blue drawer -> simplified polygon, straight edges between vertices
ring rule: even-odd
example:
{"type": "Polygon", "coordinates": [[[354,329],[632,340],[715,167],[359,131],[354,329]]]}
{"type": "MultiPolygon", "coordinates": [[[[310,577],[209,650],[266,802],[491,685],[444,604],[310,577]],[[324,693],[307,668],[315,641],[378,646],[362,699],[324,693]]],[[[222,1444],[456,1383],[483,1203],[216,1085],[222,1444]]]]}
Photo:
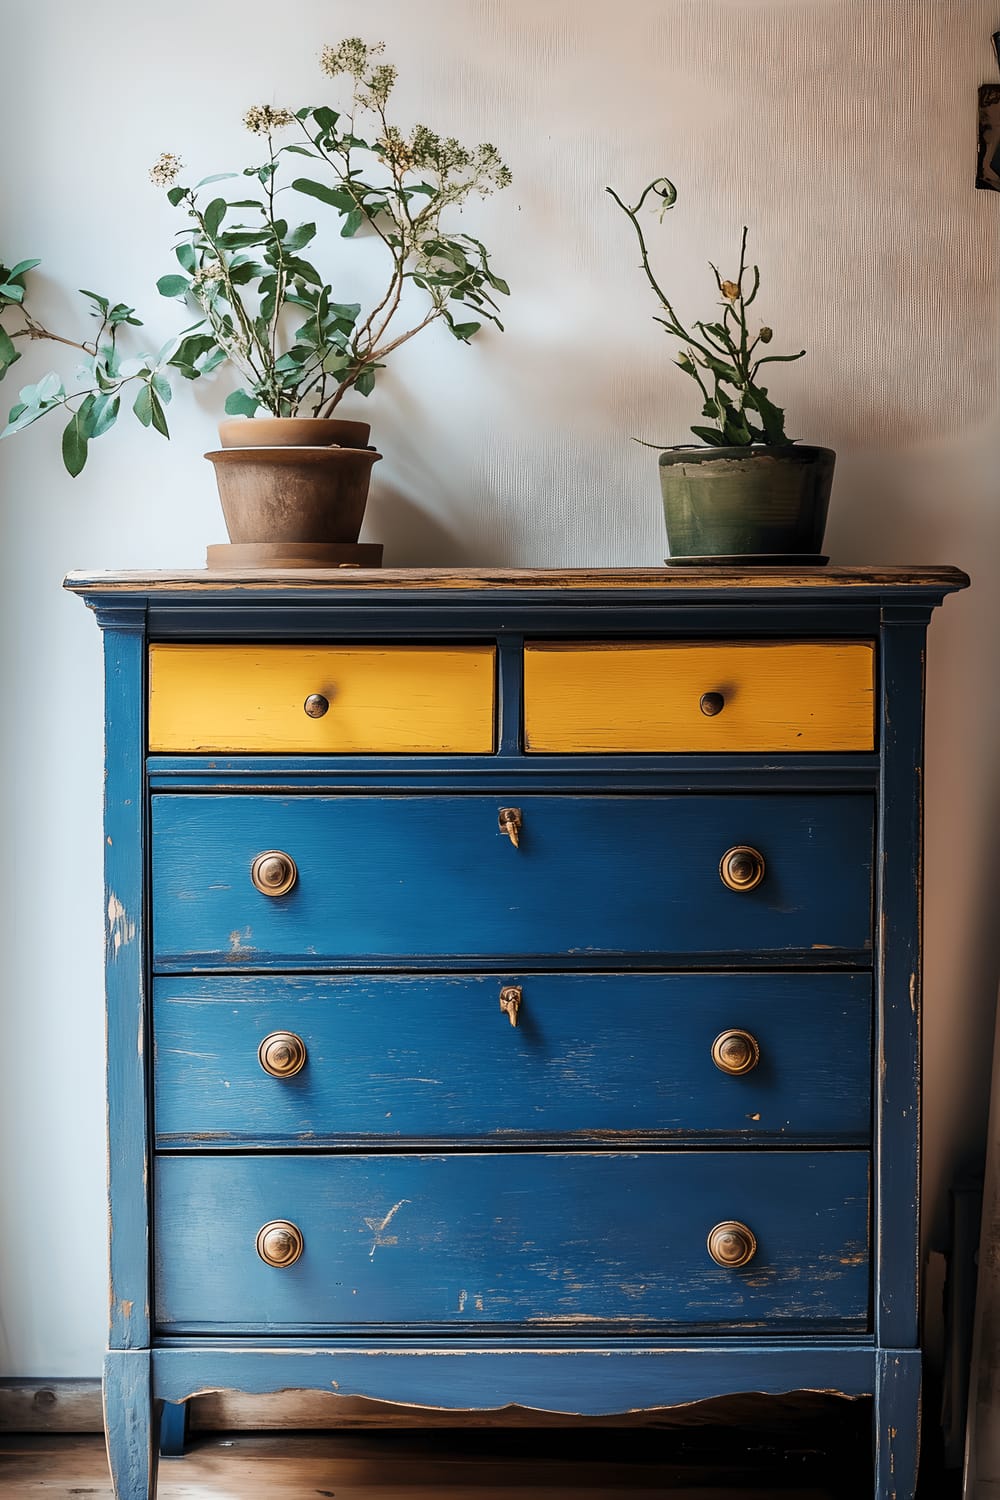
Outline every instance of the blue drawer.
{"type": "Polygon", "coordinates": [[[686,957],[797,955],[813,960],[870,950],[873,799],[867,795],[500,796],[167,795],[152,797],[153,940],[155,965],[163,972],[232,967],[314,969],[330,964],[357,967],[435,962],[491,969],[526,960],[586,968],[625,953],[659,964],[686,957]],[[284,895],[261,894],[251,882],[251,868],[258,853],[283,850],[297,865],[296,884],[284,895]],[[756,889],[731,891],[720,878],[720,860],[741,844],[760,851],[767,871],[756,889]],[[519,848],[498,827],[498,809],[516,802],[523,816],[519,848]]]}
{"type": "Polygon", "coordinates": [[[641,1153],[235,1157],[169,1157],[156,1160],[156,1322],[167,1333],[310,1333],[362,1327],[458,1330],[471,1325],[570,1328],[576,1333],[671,1325],[766,1329],[863,1329],[868,1319],[868,1158],[864,1153],[652,1152],[641,1153]],[[756,1255],[742,1268],[718,1266],[708,1253],[707,1236],[722,1221],[740,1221],[756,1236],[756,1255]],[[264,1263],[255,1247],[263,1225],[284,1219],[300,1230],[304,1247],[298,1261],[280,1268],[264,1263]]]}
{"type": "Polygon", "coordinates": [[[255,1144],[281,1148],[404,1138],[427,1142],[556,1135],[580,1140],[621,1133],[868,1143],[870,1131],[871,978],[864,973],[552,974],[303,977],[223,975],[159,978],[154,982],[155,1124],[157,1145],[219,1150],[255,1144]],[[713,1042],[734,1028],[749,1033],[759,1046],[758,1063],[744,1074],[726,1074],[712,1059],[713,1042]],[[257,1056],[266,1037],[289,1031],[305,1045],[306,1059],[295,1076],[271,1076],[257,1056]],[[516,1028],[498,1006],[501,988],[513,985],[522,993],[516,1028]]]}

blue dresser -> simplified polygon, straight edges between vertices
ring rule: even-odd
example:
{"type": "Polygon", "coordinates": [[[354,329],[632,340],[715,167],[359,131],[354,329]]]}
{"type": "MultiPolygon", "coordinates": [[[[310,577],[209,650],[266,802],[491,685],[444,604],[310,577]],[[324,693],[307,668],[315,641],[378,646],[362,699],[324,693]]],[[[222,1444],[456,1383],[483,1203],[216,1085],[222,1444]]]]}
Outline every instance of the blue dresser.
{"type": "Polygon", "coordinates": [[[872,1397],[875,1500],[909,1500],[916,1480],[920,1378],[918,1279],[921,775],[925,630],[933,607],[968,580],[954,568],[813,570],[375,571],[70,575],[105,633],[107,718],[106,871],[111,1288],[104,1399],[117,1500],[153,1497],[159,1448],[180,1446],[185,1401],[202,1389],[317,1390],[439,1408],[527,1407],[589,1415],[658,1408],[736,1393],[817,1390],[872,1397]]]}

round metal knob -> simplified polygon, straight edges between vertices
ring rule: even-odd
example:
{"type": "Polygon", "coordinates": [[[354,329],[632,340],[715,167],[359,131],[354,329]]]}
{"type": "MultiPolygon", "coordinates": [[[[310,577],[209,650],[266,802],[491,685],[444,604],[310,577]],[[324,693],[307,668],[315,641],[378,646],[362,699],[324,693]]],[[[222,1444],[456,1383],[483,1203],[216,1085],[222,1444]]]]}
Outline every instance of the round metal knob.
{"type": "Polygon", "coordinates": [[[258,1232],[256,1242],[257,1253],[266,1264],[279,1268],[283,1268],[294,1264],[303,1252],[304,1240],[301,1231],[291,1221],[277,1220],[265,1224],[258,1232]]]}
{"type": "Polygon", "coordinates": [[[304,711],[309,718],[317,719],[323,717],[329,710],[329,700],[321,694],[310,694],[304,702],[304,711]]]}
{"type": "Polygon", "coordinates": [[[726,1221],[715,1226],[708,1235],[707,1244],[710,1255],[717,1264],[727,1269],[739,1268],[749,1263],[757,1252],[757,1242],[753,1233],[746,1225],[736,1221],[726,1221]]]}
{"type": "Polygon", "coordinates": [[[707,692],[701,696],[699,703],[700,711],[707,716],[712,717],[720,714],[725,706],[725,698],[720,692],[707,692]]]}
{"type": "Polygon", "coordinates": [[[295,884],[298,872],[294,860],[286,853],[276,850],[261,852],[254,860],[251,869],[251,879],[256,889],[266,895],[274,897],[286,894],[295,884]]]}
{"type": "Polygon", "coordinates": [[[291,1078],[301,1071],[307,1061],[307,1049],[302,1039],[296,1034],[285,1031],[279,1031],[269,1035],[262,1040],[258,1050],[258,1059],[263,1070],[272,1076],[279,1078],[291,1078]]]}
{"type": "Polygon", "coordinates": [[[714,1040],[711,1051],[712,1060],[721,1071],[732,1076],[739,1076],[749,1073],[757,1066],[760,1056],[759,1044],[751,1034],[742,1030],[734,1029],[722,1033],[714,1040]]]}
{"type": "Polygon", "coordinates": [[[749,846],[740,845],[730,849],[724,854],[720,863],[720,876],[723,882],[729,889],[739,892],[752,890],[762,882],[765,872],[765,861],[760,852],[749,846]]]}

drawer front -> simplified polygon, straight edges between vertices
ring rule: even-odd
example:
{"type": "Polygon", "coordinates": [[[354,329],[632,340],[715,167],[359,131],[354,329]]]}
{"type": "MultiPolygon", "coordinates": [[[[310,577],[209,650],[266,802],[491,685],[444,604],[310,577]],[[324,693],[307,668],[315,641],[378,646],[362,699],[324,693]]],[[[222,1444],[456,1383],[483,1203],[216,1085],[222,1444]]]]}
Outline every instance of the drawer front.
{"type": "Polygon", "coordinates": [[[393,646],[205,645],[159,644],[149,648],[149,743],[152,752],[254,753],[490,753],[494,748],[495,648],[491,646],[393,646]]]}
{"type": "Polygon", "coordinates": [[[868,1158],[862,1153],[691,1153],[507,1154],[436,1156],[167,1157],[156,1161],[156,1321],[164,1332],[291,1331],[417,1325],[447,1331],[475,1325],[550,1325],[588,1333],[607,1323],[620,1332],[650,1324],[766,1329],[863,1329],[868,1317],[868,1158]],[[757,1238],[754,1259],[739,1269],[717,1265],[706,1248],[713,1226],[741,1221],[757,1238]],[[300,1230],[304,1247],[294,1265],[266,1265],[255,1248],[263,1225],[284,1219],[300,1230]]]}
{"type": "Polygon", "coordinates": [[[677,955],[857,954],[870,945],[873,800],[867,794],[716,796],[369,796],[183,795],[154,795],[152,820],[154,960],[161,970],[246,967],[316,968],[331,962],[365,968],[384,962],[448,961],[493,969],[529,957],[581,968],[626,953],[665,965],[677,955]],[[285,895],[261,895],[250,879],[254,859],[268,850],[284,851],[296,862],[296,882],[285,895]],[[733,891],[720,878],[720,861],[730,849],[750,845],[765,858],[765,877],[755,889],[733,891]],[[516,799],[522,816],[518,847],[498,825],[499,808],[516,799]]]}
{"type": "Polygon", "coordinates": [[[865,974],[531,974],[319,977],[217,976],[158,979],[154,986],[156,1139],[161,1148],[237,1149],[248,1144],[283,1147],[406,1138],[424,1142],[552,1136],[605,1139],[610,1133],[714,1136],[746,1139],[817,1139],[858,1144],[869,1141],[871,981],[865,974]],[[521,992],[516,1028],[499,1006],[500,993],[513,985],[521,992]],[[713,1043],[726,1036],[716,1053],[731,1067],[750,1062],[750,1072],[726,1073],[713,1059],[713,1043]]]}
{"type": "Polygon", "coordinates": [[[871,751],[874,745],[874,646],[865,642],[773,643],[604,643],[528,643],[524,653],[524,703],[525,749],[535,752],[672,752],[871,751]]]}

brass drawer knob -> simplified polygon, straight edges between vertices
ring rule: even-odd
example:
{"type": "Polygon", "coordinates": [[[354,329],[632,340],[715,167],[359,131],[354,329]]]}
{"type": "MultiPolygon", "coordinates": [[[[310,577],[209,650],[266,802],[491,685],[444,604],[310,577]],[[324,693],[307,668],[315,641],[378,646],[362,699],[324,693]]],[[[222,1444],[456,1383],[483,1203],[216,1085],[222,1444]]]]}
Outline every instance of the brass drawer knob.
{"type": "Polygon", "coordinates": [[[307,1049],[302,1039],[296,1034],[286,1031],[279,1031],[266,1036],[259,1045],[258,1058],[263,1071],[277,1078],[291,1078],[301,1071],[307,1061],[307,1049]]]}
{"type": "Polygon", "coordinates": [[[297,877],[297,867],[290,855],[278,850],[270,850],[261,853],[254,859],[251,869],[251,880],[256,889],[267,896],[277,897],[286,894],[295,885],[297,877]]]}
{"type": "Polygon", "coordinates": [[[329,710],[329,700],[321,694],[310,694],[305,700],[303,707],[306,715],[314,719],[318,719],[324,716],[329,710]]]}
{"type": "Polygon", "coordinates": [[[264,1224],[258,1232],[256,1242],[256,1249],[259,1256],[265,1263],[273,1267],[282,1268],[292,1265],[299,1259],[304,1247],[303,1235],[296,1225],[289,1221],[277,1220],[264,1224]]]}
{"type": "Polygon", "coordinates": [[[742,1030],[735,1029],[722,1032],[713,1042],[711,1051],[712,1059],[718,1069],[732,1076],[741,1076],[750,1072],[757,1066],[760,1056],[759,1044],[752,1034],[742,1030]]]}
{"type": "Polygon", "coordinates": [[[740,845],[729,849],[723,856],[719,866],[721,880],[731,891],[742,892],[752,890],[762,882],[765,872],[765,861],[760,852],[750,846],[740,845]]]}
{"type": "Polygon", "coordinates": [[[499,809],[498,820],[500,830],[507,834],[514,846],[518,847],[523,820],[521,808],[504,807],[499,809]]]}
{"type": "Polygon", "coordinates": [[[523,999],[522,988],[518,986],[506,986],[500,990],[499,1003],[501,1011],[506,1014],[512,1027],[516,1027],[519,1022],[519,1013],[523,999]]]}
{"type": "Polygon", "coordinates": [[[757,1242],[753,1233],[746,1225],[736,1221],[725,1221],[715,1226],[708,1235],[707,1244],[710,1255],[717,1264],[726,1269],[735,1269],[746,1265],[752,1260],[757,1250],[757,1242]]]}
{"type": "Polygon", "coordinates": [[[716,716],[722,712],[725,706],[725,699],[723,694],[714,691],[703,694],[699,701],[701,713],[709,717],[716,716]]]}

